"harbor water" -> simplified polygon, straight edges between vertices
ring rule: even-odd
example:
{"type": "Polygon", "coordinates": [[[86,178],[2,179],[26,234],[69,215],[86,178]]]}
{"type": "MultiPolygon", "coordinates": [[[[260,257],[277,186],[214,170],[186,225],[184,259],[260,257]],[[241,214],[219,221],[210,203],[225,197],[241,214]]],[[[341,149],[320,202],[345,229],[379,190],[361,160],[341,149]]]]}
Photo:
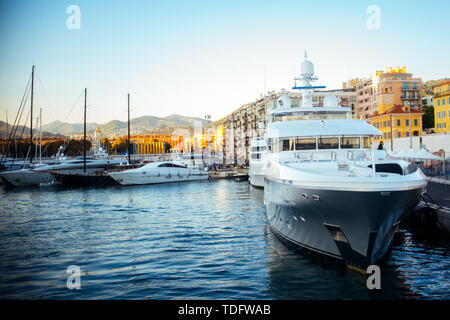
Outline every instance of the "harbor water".
{"type": "Polygon", "coordinates": [[[365,276],[293,247],[281,241],[270,230],[266,222],[262,190],[251,187],[248,183],[228,180],[209,181],[129,187],[115,187],[72,189],[49,187],[21,189],[8,189],[0,186],[0,299],[402,299],[406,298],[427,299],[450,299],[450,242],[442,240],[419,239],[407,229],[401,229],[394,243],[390,258],[381,265],[381,290],[367,290],[365,276]],[[67,283],[69,266],[78,266],[81,271],[81,289],[69,291],[67,283]]]}

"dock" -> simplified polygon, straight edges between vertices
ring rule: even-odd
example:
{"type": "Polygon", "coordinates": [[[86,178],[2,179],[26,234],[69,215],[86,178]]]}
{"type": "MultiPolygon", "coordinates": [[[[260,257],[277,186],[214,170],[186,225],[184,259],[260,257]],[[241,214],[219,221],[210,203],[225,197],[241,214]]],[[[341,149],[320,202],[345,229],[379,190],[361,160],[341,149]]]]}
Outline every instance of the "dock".
{"type": "Polygon", "coordinates": [[[427,193],[417,207],[412,210],[407,217],[405,222],[416,232],[423,235],[441,236],[450,237],[450,180],[432,178],[428,178],[427,193]]]}

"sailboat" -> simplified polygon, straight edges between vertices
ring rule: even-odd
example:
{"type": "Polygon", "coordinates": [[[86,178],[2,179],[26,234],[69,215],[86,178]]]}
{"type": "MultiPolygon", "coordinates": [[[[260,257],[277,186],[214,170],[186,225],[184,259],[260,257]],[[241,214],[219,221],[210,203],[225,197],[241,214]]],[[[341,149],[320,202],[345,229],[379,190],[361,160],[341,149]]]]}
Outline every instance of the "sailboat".
{"type": "MultiPolygon", "coordinates": [[[[42,162],[35,164],[33,162],[33,120],[34,88],[35,66],[32,66],[31,81],[30,118],[30,140],[29,157],[30,155],[29,163],[26,161],[16,161],[12,160],[8,161],[4,161],[3,165],[7,170],[0,172],[0,179],[9,186],[17,187],[26,186],[33,186],[43,184],[50,184],[54,182],[53,176],[47,173],[33,170],[44,166],[42,162]]],[[[11,132],[11,139],[15,133],[11,132]]],[[[37,150],[35,146],[35,153],[37,150]]],[[[40,114],[40,120],[42,115],[40,114]]]]}
{"type": "Polygon", "coordinates": [[[59,185],[70,187],[79,187],[102,186],[115,184],[115,182],[109,175],[105,174],[106,170],[113,168],[120,164],[122,160],[111,160],[107,159],[107,156],[102,159],[97,159],[85,156],[87,152],[86,147],[86,120],[87,98],[87,88],[84,91],[84,126],[83,149],[83,157],[72,160],[75,162],[82,165],[82,171],[78,170],[70,170],[68,167],[67,170],[46,170],[46,172],[51,174],[55,178],[59,185]]]}

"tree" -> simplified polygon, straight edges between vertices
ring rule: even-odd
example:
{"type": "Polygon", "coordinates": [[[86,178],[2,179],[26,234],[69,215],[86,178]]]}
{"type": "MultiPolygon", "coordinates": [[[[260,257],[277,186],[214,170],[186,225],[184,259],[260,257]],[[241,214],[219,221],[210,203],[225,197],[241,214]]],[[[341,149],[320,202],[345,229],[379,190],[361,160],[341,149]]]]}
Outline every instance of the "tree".
{"type": "MultiPolygon", "coordinates": [[[[65,152],[66,156],[77,156],[83,155],[83,142],[84,141],[80,140],[71,139],[66,147],[65,152]]],[[[92,146],[91,141],[87,140],[86,143],[86,152],[88,152],[92,146]]]]}
{"type": "Polygon", "coordinates": [[[166,153],[170,152],[171,148],[171,146],[168,142],[164,142],[163,144],[164,148],[164,153],[166,153]]]}
{"type": "Polygon", "coordinates": [[[107,138],[102,138],[101,141],[102,147],[103,145],[104,151],[105,149],[107,153],[110,154],[112,149],[112,145],[107,138]]]}
{"type": "Polygon", "coordinates": [[[423,129],[434,128],[435,119],[434,118],[434,108],[435,107],[431,106],[424,105],[423,108],[424,114],[422,118],[422,121],[423,129]]]}
{"type": "Polygon", "coordinates": [[[113,153],[114,152],[120,154],[124,152],[127,152],[127,138],[123,137],[118,137],[120,138],[116,138],[111,145],[111,149],[113,153]]]}

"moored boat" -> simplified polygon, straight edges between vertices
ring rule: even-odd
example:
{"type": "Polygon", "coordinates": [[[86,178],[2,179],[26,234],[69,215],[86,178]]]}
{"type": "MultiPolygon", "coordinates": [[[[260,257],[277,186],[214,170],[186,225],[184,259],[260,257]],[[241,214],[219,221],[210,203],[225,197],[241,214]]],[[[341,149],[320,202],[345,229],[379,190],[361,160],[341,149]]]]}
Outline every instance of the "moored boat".
{"type": "Polygon", "coordinates": [[[381,260],[388,251],[395,231],[405,212],[417,205],[426,185],[425,175],[418,168],[403,161],[387,160],[382,153],[376,153],[369,139],[382,134],[379,130],[373,127],[363,120],[351,119],[351,109],[338,105],[336,97],[332,95],[325,97],[324,106],[313,108],[311,80],[315,80],[313,64],[306,59],[302,65],[302,75],[298,80],[303,80],[303,86],[293,88],[303,90],[302,107],[292,108],[288,96],[280,97],[277,108],[269,110],[269,122],[267,136],[269,150],[264,192],[268,222],[274,233],[295,244],[327,256],[341,260],[350,268],[365,271],[367,266],[381,260]]]}
{"type": "Polygon", "coordinates": [[[151,162],[139,168],[115,172],[116,171],[108,172],[109,176],[122,185],[158,184],[160,183],[181,182],[201,180],[205,180],[209,179],[209,175],[205,171],[189,168],[185,161],[164,161],[160,162],[151,162]]]}
{"type": "Polygon", "coordinates": [[[262,138],[257,137],[251,141],[250,154],[250,160],[249,164],[250,164],[248,175],[249,175],[249,180],[250,184],[256,187],[264,188],[264,180],[266,169],[266,160],[267,146],[266,141],[262,138]]]}

